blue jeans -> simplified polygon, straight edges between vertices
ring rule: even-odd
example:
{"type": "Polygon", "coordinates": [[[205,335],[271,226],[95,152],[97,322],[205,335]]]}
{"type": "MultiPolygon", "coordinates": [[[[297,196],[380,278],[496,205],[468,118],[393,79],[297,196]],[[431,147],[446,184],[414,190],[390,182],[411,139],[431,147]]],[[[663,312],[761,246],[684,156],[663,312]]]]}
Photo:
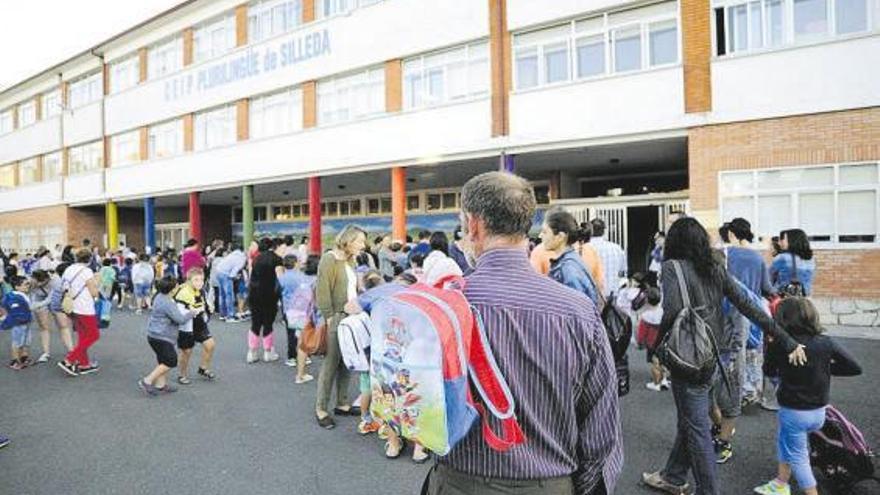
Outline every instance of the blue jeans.
{"type": "Polygon", "coordinates": [[[220,306],[219,310],[221,315],[228,318],[234,317],[235,314],[236,302],[235,294],[233,288],[233,279],[227,275],[219,272],[217,276],[218,285],[220,290],[219,297],[219,302],[220,306]]]}
{"type": "Polygon", "coordinates": [[[778,411],[778,458],[780,462],[790,464],[793,475],[801,490],[812,488],[817,484],[810,465],[808,433],[821,429],[825,421],[825,408],[809,410],[796,410],[783,407],[778,411]]]}
{"type": "Polygon", "coordinates": [[[672,377],[672,389],[677,411],[677,431],[674,445],[668,459],[666,466],[661,474],[666,481],[678,485],[684,485],[687,481],[688,470],[692,470],[696,485],[696,493],[703,495],[719,495],[716,468],[716,455],[713,447],[709,411],[712,402],[711,393],[711,384],[690,384],[672,377]]]}

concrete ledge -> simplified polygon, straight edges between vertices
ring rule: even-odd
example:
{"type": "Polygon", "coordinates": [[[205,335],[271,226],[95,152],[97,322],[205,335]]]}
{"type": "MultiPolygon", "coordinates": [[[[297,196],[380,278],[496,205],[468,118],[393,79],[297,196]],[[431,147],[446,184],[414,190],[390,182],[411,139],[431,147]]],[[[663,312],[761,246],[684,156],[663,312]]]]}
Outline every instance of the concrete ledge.
{"type": "Polygon", "coordinates": [[[841,326],[836,325],[826,326],[827,335],[834,337],[845,338],[865,339],[872,340],[880,340],[880,329],[869,327],[841,326]]]}

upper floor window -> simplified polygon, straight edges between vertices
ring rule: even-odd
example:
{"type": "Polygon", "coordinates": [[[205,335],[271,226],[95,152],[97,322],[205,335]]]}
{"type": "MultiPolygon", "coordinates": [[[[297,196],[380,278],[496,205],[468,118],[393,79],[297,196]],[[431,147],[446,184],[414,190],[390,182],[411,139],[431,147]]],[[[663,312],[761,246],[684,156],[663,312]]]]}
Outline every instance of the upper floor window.
{"type": "Polygon", "coordinates": [[[111,137],[111,147],[110,160],[113,165],[123,165],[136,162],[140,157],[140,130],[132,131],[116,135],[111,137]]]}
{"type": "Polygon", "coordinates": [[[148,79],[152,80],[177,71],[182,67],[183,61],[183,39],[179,36],[171,38],[148,48],[148,60],[147,65],[148,79]]]}
{"type": "Polygon", "coordinates": [[[140,76],[140,69],[139,58],[136,54],[125,59],[111,64],[110,84],[111,93],[117,93],[138,84],[140,76]]]}
{"type": "Polygon", "coordinates": [[[381,2],[383,0],[316,0],[316,16],[319,18],[328,17],[333,15],[342,14],[349,12],[360,7],[364,7],[381,2]]]}
{"type": "Polygon", "coordinates": [[[302,0],[260,0],[250,4],[248,8],[248,36],[253,43],[287,32],[301,24],[302,16],[302,0]]]}
{"type": "Polygon", "coordinates": [[[183,150],[183,123],[181,119],[177,119],[167,122],[150,126],[148,132],[148,153],[149,159],[157,159],[181,154],[183,150]]]}
{"type": "Polygon", "coordinates": [[[234,14],[230,13],[206,22],[195,28],[193,37],[194,39],[194,61],[199,62],[215,58],[220,56],[232,50],[235,46],[236,41],[235,20],[234,14]]]}
{"type": "Polygon", "coordinates": [[[815,41],[835,36],[868,31],[870,0],[717,0],[714,10],[716,55],[721,55],[759,50],[794,43],[815,41]]]}
{"type": "Polygon", "coordinates": [[[42,181],[50,181],[55,179],[61,175],[62,171],[62,155],[60,151],[58,152],[50,153],[43,156],[42,165],[42,181]]]}
{"type": "Polygon", "coordinates": [[[13,130],[13,114],[12,109],[0,112],[0,135],[8,133],[13,130]]]}
{"type": "Polygon", "coordinates": [[[102,73],[99,72],[94,74],[84,77],[70,84],[69,91],[69,100],[70,108],[76,108],[98,100],[103,96],[103,90],[102,73]]]}
{"type": "Polygon", "coordinates": [[[69,148],[69,175],[73,175],[81,173],[100,169],[104,166],[103,146],[103,142],[99,140],[94,142],[69,148]]]}
{"type": "Polygon", "coordinates": [[[37,157],[19,161],[19,183],[20,185],[35,183],[39,181],[39,165],[37,157]]]}
{"type": "Polygon", "coordinates": [[[408,109],[424,107],[486,94],[489,90],[489,75],[488,42],[482,41],[442,52],[416,57],[404,61],[403,66],[404,89],[403,87],[404,108],[408,109]]]}
{"type": "Polygon", "coordinates": [[[20,104],[18,108],[19,116],[19,121],[18,123],[20,128],[27,126],[36,122],[37,118],[36,109],[36,103],[32,100],[28,101],[28,102],[20,104]]]}
{"type": "Polygon", "coordinates": [[[42,94],[41,105],[41,112],[44,119],[60,114],[62,109],[62,102],[60,89],[56,89],[42,94]]]}
{"type": "Polygon", "coordinates": [[[9,164],[11,165],[0,166],[0,190],[15,188],[15,164],[9,164]]]}
{"type": "Polygon", "coordinates": [[[222,146],[234,143],[236,139],[236,109],[234,105],[229,105],[215,109],[199,113],[195,115],[194,135],[195,145],[195,150],[204,150],[222,146]]]}
{"type": "Polygon", "coordinates": [[[276,93],[254,98],[250,101],[249,112],[249,131],[251,139],[291,133],[302,129],[302,90],[298,89],[289,89],[276,93]]]}
{"type": "Polygon", "coordinates": [[[362,71],[349,75],[319,81],[317,91],[318,120],[320,125],[356,120],[384,113],[385,109],[385,83],[384,70],[381,66],[362,71]]]}

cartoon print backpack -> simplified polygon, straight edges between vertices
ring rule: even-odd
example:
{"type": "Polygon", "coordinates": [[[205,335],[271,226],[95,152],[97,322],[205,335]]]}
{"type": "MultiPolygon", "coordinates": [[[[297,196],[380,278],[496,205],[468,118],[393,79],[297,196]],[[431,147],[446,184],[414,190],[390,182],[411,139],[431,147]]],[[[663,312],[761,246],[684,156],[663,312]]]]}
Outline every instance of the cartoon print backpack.
{"type": "Polygon", "coordinates": [[[482,437],[492,449],[503,452],[524,442],[524,436],[514,414],[514,402],[508,386],[493,357],[479,315],[473,311],[461,291],[444,287],[448,281],[463,288],[464,278],[452,276],[441,279],[433,286],[419,283],[378,302],[372,309],[371,365],[372,414],[387,424],[403,437],[419,443],[440,456],[446,455],[470,430],[477,418],[482,415],[482,437]],[[487,412],[500,421],[502,432],[500,436],[493,431],[488,422],[487,412]],[[475,399],[471,391],[471,383],[480,397],[475,399]]]}
{"type": "Polygon", "coordinates": [[[344,364],[350,371],[369,372],[369,349],[371,345],[372,323],[368,313],[359,313],[345,317],[339,322],[337,333],[339,346],[344,364]]]}
{"type": "Polygon", "coordinates": [[[289,303],[285,304],[285,317],[289,328],[296,328],[300,329],[305,328],[306,324],[313,318],[312,314],[314,311],[314,285],[313,281],[301,282],[290,299],[289,303]]]}

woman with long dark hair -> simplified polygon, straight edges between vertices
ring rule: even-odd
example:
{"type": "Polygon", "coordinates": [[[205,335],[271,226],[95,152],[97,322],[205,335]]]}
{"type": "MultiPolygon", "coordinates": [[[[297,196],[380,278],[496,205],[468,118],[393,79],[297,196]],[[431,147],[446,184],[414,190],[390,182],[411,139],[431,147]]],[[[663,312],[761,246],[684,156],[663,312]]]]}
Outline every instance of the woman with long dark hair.
{"type": "Polygon", "coordinates": [[[258,253],[253,262],[252,269],[248,290],[249,298],[248,303],[252,312],[251,331],[248,335],[248,346],[247,363],[254,363],[259,359],[258,350],[262,339],[263,360],[267,362],[276,361],[280,358],[274,347],[273,324],[277,316],[279,295],[277,287],[278,276],[282,271],[282,260],[274,251],[275,244],[268,238],[262,238],[258,244],[258,253]]]}
{"type": "MultiPolygon", "coordinates": [[[[664,248],[664,260],[661,270],[661,286],[663,293],[663,315],[658,342],[670,331],[678,315],[685,306],[679,286],[679,280],[675,264],[679,265],[683,274],[683,282],[688,291],[691,307],[696,309],[710,327],[716,341],[721,341],[724,329],[721,305],[725,297],[746,317],[759,325],[785,349],[792,363],[803,363],[805,359],[803,349],[786,333],[778,328],[771,319],[742,292],[711,249],[707,232],[695,219],[687,217],[677,220],[669,229],[664,248]]],[[[696,482],[696,493],[703,495],[716,495],[721,493],[717,480],[715,452],[713,448],[709,412],[712,401],[711,387],[716,369],[695,380],[687,380],[672,369],[671,382],[678,417],[676,438],[665,468],[660,471],[643,474],[643,482],[648,486],[670,493],[688,492],[687,475],[690,469],[696,482]]]]}
{"type": "Polygon", "coordinates": [[[816,266],[809,240],[805,232],[800,229],[789,229],[781,232],[779,238],[780,253],[775,256],[770,267],[770,274],[771,282],[777,290],[781,290],[796,280],[804,290],[804,296],[809,296],[812,292],[812,283],[816,266]]]}

